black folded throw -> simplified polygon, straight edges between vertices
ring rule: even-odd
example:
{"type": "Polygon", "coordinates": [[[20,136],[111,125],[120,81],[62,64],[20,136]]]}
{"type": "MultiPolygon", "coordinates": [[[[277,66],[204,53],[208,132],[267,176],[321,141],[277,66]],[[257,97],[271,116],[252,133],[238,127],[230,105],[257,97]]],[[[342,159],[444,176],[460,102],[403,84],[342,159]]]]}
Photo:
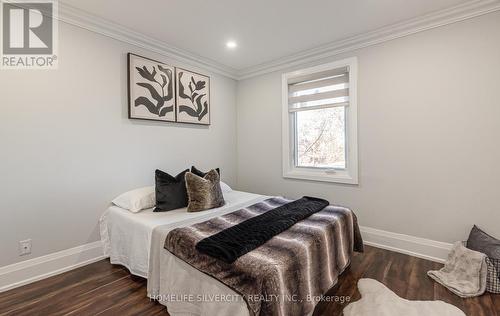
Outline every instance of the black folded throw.
{"type": "Polygon", "coordinates": [[[224,230],[212,236],[205,238],[196,244],[196,249],[203,253],[228,263],[232,263],[245,254],[257,248],[265,243],[273,237],[288,229],[298,222],[320,211],[329,205],[328,201],[322,199],[311,197],[304,197],[271,210],[263,214],[256,216],[224,230]]]}

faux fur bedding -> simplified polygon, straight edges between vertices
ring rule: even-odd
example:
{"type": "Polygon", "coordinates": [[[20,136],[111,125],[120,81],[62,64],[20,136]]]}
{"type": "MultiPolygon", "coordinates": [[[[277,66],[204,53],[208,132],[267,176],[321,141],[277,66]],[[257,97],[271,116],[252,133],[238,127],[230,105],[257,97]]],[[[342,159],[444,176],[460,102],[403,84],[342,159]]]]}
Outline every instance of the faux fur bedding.
{"type": "Polygon", "coordinates": [[[196,244],[196,249],[202,253],[209,255],[217,259],[223,260],[227,263],[232,263],[243,255],[259,247],[273,237],[286,230],[298,222],[322,210],[330,204],[326,200],[310,197],[304,197],[297,200],[278,207],[221,231],[214,235],[207,237],[196,244]]]}
{"type": "Polygon", "coordinates": [[[346,208],[334,206],[329,206],[294,225],[290,228],[274,237],[258,248],[242,256],[232,264],[230,264],[199,252],[195,247],[199,241],[246,220],[293,201],[280,197],[275,197],[234,212],[194,225],[172,230],[168,235],[165,242],[165,248],[176,256],[202,272],[213,277],[239,293],[246,300],[251,315],[307,315],[312,313],[319,298],[337,282],[338,277],[349,264],[353,251],[363,251],[363,245],[356,218],[353,212],[346,208]]]}

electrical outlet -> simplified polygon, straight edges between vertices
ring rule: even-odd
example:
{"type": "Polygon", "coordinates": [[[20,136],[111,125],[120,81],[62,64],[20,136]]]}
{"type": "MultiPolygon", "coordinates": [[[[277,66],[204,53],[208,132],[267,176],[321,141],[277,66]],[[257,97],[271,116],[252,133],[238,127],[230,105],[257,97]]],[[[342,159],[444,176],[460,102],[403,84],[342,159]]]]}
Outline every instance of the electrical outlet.
{"type": "Polygon", "coordinates": [[[26,239],[28,240],[19,241],[19,255],[21,256],[31,254],[31,250],[32,244],[31,239],[26,239]]]}

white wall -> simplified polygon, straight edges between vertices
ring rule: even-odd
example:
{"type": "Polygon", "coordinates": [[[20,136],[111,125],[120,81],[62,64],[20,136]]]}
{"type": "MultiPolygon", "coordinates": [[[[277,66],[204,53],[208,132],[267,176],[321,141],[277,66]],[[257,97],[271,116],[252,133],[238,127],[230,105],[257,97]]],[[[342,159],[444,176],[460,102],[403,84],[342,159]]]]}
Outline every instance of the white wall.
{"type": "Polygon", "coordinates": [[[421,33],[325,60],[319,63],[355,56],[359,57],[359,148],[360,186],[353,186],[283,179],[281,161],[281,71],[239,82],[237,98],[238,110],[238,189],[262,193],[294,197],[313,195],[327,198],[333,203],[349,206],[357,212],[361,225],[388,231],[448,242],[464,239],[475,222],[495,236],[500,237],[500,25],[500,13],[493,14],[421,33]]]}
{"type": "Polygon", "coordinates": [[[9,264],[99,240],[98,219],[112,198],[129,189],[154,183],[154,169],[159,168],[175,173],[194,164],[202,168],[221,167],[223,179],[230,184],[236,183],[236,84],[233,80],[207,72],[82,29],[60,23],[60,38],[59,69],[50,71],[28,71],[0,70],[0,146],[1,150],[0,177],[0,267],[9,264]],[[211,75],[211,127],[131,120],[127,118],[126,52],[132,52],[211,75]],[[33,247],[31,256],[18,257],[18,241],[32,238],[33,247]]]}
{"type": "Polygon", "coordinates": [[[308,194],[326,197],[332,202],[349,206],[357,212],[362,225],[447,242],[465,238],[471,224],[476,223],[500,237],[500,212],[497,200],[500,195],[500,148],[498,140],[500,133],[500,12],[324,60],[326,62],[351,56],[359,57],[359,128],[360,186],[351,186],[282,179],[281,174],[281,72],[237,82],[63,23],[60,27],[60,69],[52,71],[0,71],[0,193],[0,267],[98,240],[98,219],[112,198],[125,190],[153,183],[154,168],[177,172],[193,163],[203,168],[221,166],[224,180],[242,190],[295,197],[308,194]],[[208,127],[132,120],[127,119],[126,52],[133,52],[211,75],[212,126],[208,127]],[[18,240],[33,239],[33,252],[31,256],[18,257],[18,240]]]}

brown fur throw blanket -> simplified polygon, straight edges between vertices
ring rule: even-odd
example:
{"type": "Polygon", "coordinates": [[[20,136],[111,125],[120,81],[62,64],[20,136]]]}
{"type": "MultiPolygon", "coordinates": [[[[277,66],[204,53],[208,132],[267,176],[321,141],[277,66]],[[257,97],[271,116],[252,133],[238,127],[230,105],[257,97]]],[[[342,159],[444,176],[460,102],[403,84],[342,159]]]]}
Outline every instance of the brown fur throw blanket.
{"type": "Polygon", "coordinates": [[[274,197],[232,213],[190,226],[172,230],[168,235],[165,242],[165,248],[176,256],[200,271],[213,277],[240,294],[246,300],[251,315],[307,315],[312,313],[319,298],[335,285],[339,276],[349,265],[353,251],[363,251],[363,245],[356,217],[352,211],[343,207],[329,206],[297,223],[269,240],[259,247],[243,255],[231,264],[202,253],[196,250],[196,244],[203,239],[218,233],[253,217],[258,216],[293,201],[280,197],[274,197]]]}

